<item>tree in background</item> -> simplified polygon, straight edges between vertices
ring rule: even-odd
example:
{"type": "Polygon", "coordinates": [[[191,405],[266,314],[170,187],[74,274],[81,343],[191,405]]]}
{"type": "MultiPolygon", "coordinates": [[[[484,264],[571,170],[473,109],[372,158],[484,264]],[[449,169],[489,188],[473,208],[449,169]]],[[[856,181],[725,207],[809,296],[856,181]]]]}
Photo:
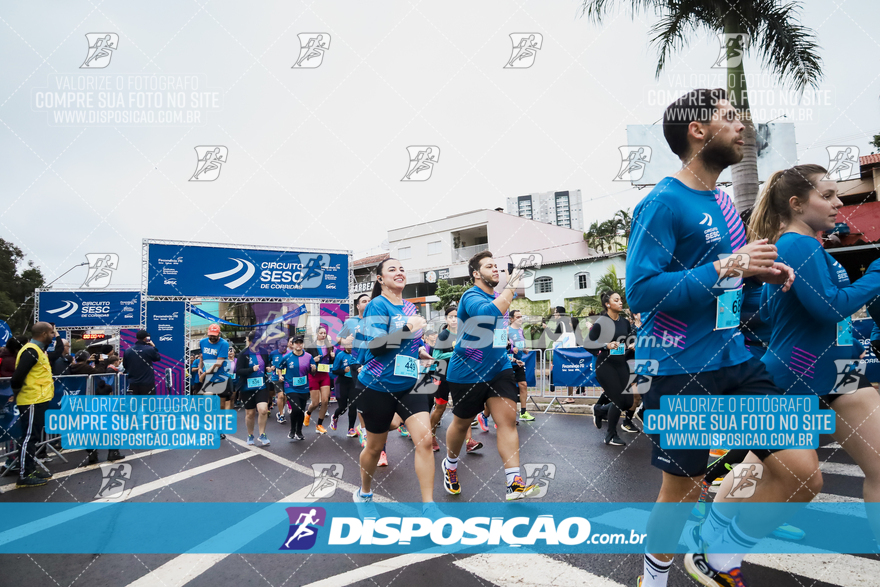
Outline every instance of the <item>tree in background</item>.
{"type": "Polygon", "coordinates": [[[880,134],[877,134],[873,136],[871,143],[873,147],[873,154],[877,154],[880,153],[880,134]]]}
{"type": "Polygon", "coordinates": [[[436,305],[435,308],[442,311],[452,302],[458,302],[462,296],[470,287],[469,285],[451,285],[445,280],[438,280],[435,295],[441,299],[436,305]]]}
{"type": "Polygon", "coordinates": [[[594,221],[584,235],[584,239],[589,247],[602,253],[626,250],[631,229],[631,215],[629,209],[625,210],[619,210],[609,219],[602,222],[594,221]]]}
{"type": "Polygon", "coordinates": [[[0,238],[0,318],[8,323],[13,332],[24,333],[33,322],[34,302],[34,289],[44,286],[45,280],[40,269],[34,265],[33,261],[28,261],[25,269],[18,271],[24,260],[24,253],[16,246],[10,242],[0,238]]]}
{"type": "MultiPolygon", "coordinates": [[[[657,80],[675,51],[683,50],[697,31],[706,31],[712,34],[748,34],[752,40],[745,52],[756,52],[763,65],[779,77],[782,83],[801,93],[807,86],[817,87],[822,74],[815,33],[798,22],[801,2],[786,0],[694,0],[583,0],[582,13],[597,24],[621,6],[632,11],[633,16],[641,10],[661,15],[649,33],[651,42],[659,50],[659,59],[655,73],[657,80]]],[[[742,61],[735,67],[727,67],[726,88],[730,102],[739,112],[743,125],[744,155],[741,162],[731,167],[735,205],[739,212],[754,206],[758,194],[757,141],[755,126],[750,113],[744,66],[742,61]]]]}
{"type": "Polygon", "coordinates": [[[615,291],[619,293],[624,306],[624,310],[628,309],[624,288],[622,287],[614,266],[613,266],[597,281],[595,290],[596,294],[592,296],[588,296],[574,300],[571,305],[571,314],[575,316],[587,316],[590,312],[601,313],[604,309],[601,302],[601,294],[607,291],[615,291]]]}

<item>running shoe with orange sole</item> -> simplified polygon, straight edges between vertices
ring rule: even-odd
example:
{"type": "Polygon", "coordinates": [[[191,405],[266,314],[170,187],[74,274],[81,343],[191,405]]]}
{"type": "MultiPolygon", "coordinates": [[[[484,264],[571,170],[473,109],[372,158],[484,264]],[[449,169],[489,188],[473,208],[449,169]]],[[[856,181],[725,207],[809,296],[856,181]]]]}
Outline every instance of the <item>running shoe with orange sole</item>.
{"type": "Polygon", "coordinates": [[[536,496],[540,491],[540,487],[536,485],[532,485],[526,486],[521,476],[517,475],[512,483],[506,487],[506,501],[518,500],[523,498],[536,496]]]}
{"type": "Polygon", "coordinates": [[[310,423],[310,414],[308,413],[306,413],[304,417],[303,425],[304,427],[308,427],[310,423]]]}
{"type": "Polygon", "coordinates": [[[388,466],[388,461],[386,452],[383,450],[380,455],[377,466],[384,467],[384,466],[388,466]]]}
{"type": "Polygon", "coordinates": [[[323,425],[319,424],[316,427],[316,433],[319,434],[326,434],[327,430],[326,429],[323,425]]]}

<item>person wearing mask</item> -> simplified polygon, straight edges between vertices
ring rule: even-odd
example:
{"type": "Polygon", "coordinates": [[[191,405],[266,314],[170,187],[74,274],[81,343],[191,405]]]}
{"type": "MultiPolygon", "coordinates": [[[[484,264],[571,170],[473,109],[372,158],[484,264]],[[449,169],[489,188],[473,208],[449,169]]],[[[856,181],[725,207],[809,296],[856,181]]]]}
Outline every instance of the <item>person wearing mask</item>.
{"type": "Polygon", "coordinates": [[[152,341],[148,332],[142,329],[137,332],[135,344],[124,352],[123,359],[123,367],[128,377],[129,391],[131,395],[155,395],[156,391],[155,377],[153,363],[160,361],[161,356],[152,341]]]}
{"type": "Polygon", "coordinates": [[[24,488],[45,485],[51,477],[51,473],[38,469],[36,461],[37,444],[40,439],[44,425],[45,412],[54,396],[54,383],[52,378],[51,365],[46,350],[56,336],[54,327],[46,322],[37,322],[31,329],[31,339],[19,351],[11,381],[13,397],[19,409],[22,432],[19,455],[20,471],[16,487],[24,488]]]}
{"type": "Polygon", "coordinates": [[[271,443],[265,432],[268,415],[268,403],[271,399],[267,384],[267,367],[271,365],[268,353],[260,349],[256,331],[251,331],[248,335],[245,342],[245,348],[239,355],[236,365],[236,376],[241,382],[241,394],[246,412],[247,444],[254,445],[254,421],[258,416],[259,440],[262,446],[267,446],[271,443]]]}

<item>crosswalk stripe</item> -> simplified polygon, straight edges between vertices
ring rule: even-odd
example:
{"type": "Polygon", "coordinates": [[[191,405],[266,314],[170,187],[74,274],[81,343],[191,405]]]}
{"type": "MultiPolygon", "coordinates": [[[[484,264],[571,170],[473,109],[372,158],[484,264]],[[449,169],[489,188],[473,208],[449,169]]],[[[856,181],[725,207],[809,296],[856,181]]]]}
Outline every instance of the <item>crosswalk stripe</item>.
{"type": "Polygon", "coordinates": [[[865,477],[864,473],[858,465],[853,464],[849,464],[829,462],[820,462],[820,469],[823,473],[863,478],[865,477]]]}
{"type": "Polygon", "coordinates": [[[586,585],[593,587],[625,587],[620,583],[600,576],[542,554],[479,554],[454,562],[455,565],[484,580],[500,587],[530,585],[535,586],[550,585],[562,587],[580,587],[586,585]]]}
{"type": "Polygon", "coordinates": [[[126,496],[114,499],[98,499],[80,506],[27,523],[0,533],[0,546],[45,530],[66,522],[97,511],[95,504],[104,505],[121,502],[190,478],[254,456],[250,451],[177,473],[136,487],[126,496]]]}
{"type": "MultiPolygon", "coordinates": [[[[226,558],[230,554],[194,552],[180,555],[129,584],[127,587],[153,587],[160,584],[167,587],[179,587],[192,581],[226,558]]],[[[235,550],[257,537],[252,529],[270,527],[276,520],[276,512],[273,508],[271,520],[266,519],[266,510],[254,514],[194,548],[194,551],[210,550],[213,544],[222,549],[235,550]]],[[[308,496],[312,488],[311,484],[280,500],[286,503],[304,503],[318,501],[308,496]]]]}

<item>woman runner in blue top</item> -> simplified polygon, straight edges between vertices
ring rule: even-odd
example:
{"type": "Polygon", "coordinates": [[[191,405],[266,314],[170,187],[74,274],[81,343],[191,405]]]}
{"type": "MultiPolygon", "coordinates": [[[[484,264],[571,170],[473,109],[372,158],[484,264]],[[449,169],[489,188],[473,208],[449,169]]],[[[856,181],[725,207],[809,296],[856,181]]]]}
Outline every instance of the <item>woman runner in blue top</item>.
{"type": "MultiPolygon", "coordinates": [[[[762,297],[762,318],[771,320],[772,332],[768,350],[762,359],[775,382],[788,394],[814,394],[820,396],[820,407],[836,411],[836,432],[832,435],[866,474],[863,489],[865,502],[880,502],[880,457],[876,447],[880,446],[880,397],[864,375],[855,369],[864,350],[852,334],[851,316],[866,304],[875,307],[880,290],[880,259],[872,262],[863,276],[852,285],[845,269],[826,252],[817,238],[817,233],[833,229],[838,210],[841,206],[835,181],[824,179],[827,170],[817,165],[801,165],[773,174],[766,183],[765,193],[754,210],[751,226],[755,238],[767,238],[776,244],[781,261],[794,268],[798,275],[790,292],[783,293],[775,285],[765,285],[762,297]]],[[[868,515],[875,537],[880,537],[880,521],[876,515],[868,515]]]]}
{"type": "Polygon", "coordinates": [[[363,318],[367,344],[358,380],[364,387],[358,399],[368,433],[366,443],[360,456],[361,485],[352,496],[356,503],[369,504],[372,500],[371,483],[390,427],[395,415],[399,415],[409,430],[415,447],[415,466],[425,510],[429,514],[436,511],[433,501],[434,465],[431,449],[430,421],[424,396],[409,394],[418,381],[418,361],[421,334],[427,323],[411,302],[403,300],[402,293],[406,283],[405,271],[400,261],[390,258],[381,262],[377,268],[377,278],[363,318]]]}

